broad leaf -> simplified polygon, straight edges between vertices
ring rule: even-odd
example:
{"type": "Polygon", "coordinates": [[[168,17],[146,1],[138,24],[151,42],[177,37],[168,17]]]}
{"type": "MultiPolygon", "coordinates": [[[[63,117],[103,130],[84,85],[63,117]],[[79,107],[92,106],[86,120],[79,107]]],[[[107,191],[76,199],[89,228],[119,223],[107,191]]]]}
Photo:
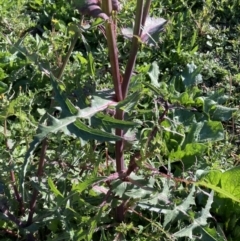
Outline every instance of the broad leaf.
{"type": "Polygon", "coordinates": [[[233,195],[240,200],[240,167],[235,167],[231,169],[223,173],[222,173],[220,182],[221,184],[222,189],[227,191],[233,195]]]}
{"type": "Polygon", "coordinates": [[[188,143],[182,151],[180,148],[176,151],[175,152],[171,152],[169,158],[172,160],[180,160],[184,157],[189,156],[194,156],[201,155],[206,150],[207,146],[203,144],[199,143],[188,143]]]}
{"type": "Polygon", "coordinates": [[[182,80],[185,86],[187,87],[201,83],[202,83],[202,77],[200,73],[201,68],[197,68],[197,66],[193,63],[189,64],[188,63],[185,69],[184,69],[182,74],[181,75],[182,80]]]}
{"type": "Polygon", "coordinates": [[[228,121],[231,117],[232,119],[232,115],[239,109],[237,108],[232,108],[219,105],[216,105],[216,106],[212,114],[211,115],[211,119],[213,120],[224,121],[228,121]]]}
{"type": "Polygon", "coordinates": [[[219,170],[210,170],[210,171],[203,173],[200,178],[201,180],[205,180],[207,182],[217,186],[219,183],[222,176],[222,172],[219,170]]]}
{"type": "Polygon", "coordinates": [[[186,137],[185,142],[186,143],[200,142],[204,142],[211,141],[211,142],[223,140],[225,135],[224,136],[224,131],[223,127],[221,123],[217,121],[201,121],[203,122],[193,123],[189,132],[186,137]]]}
{"type": "Polygon", "coordinates": [[[128,184],[127,182],[122,182],[124,181],[117,179],[119,180],[116,180],[111,183],[112,189],[111,189],[113,193],[114,193],[121,198],[122,198],[127,188],[128,184]]]}
{"type": "Polygon", "coordinates": [[[151,84],[158,88],[160,87],[160,85],[158,81],[159,75],[160,74],[159,67],[156,61],[154,61],[151,66],[149,72],[148,70],[148,74],[151,80],[151,84]]]}

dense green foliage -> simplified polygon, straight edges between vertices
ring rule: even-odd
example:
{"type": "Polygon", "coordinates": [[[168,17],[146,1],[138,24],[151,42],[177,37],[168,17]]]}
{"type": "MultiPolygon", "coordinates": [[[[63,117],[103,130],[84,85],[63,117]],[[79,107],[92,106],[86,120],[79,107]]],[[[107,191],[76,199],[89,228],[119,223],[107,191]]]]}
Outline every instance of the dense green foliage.
{"type": "MultiPolygon", "coordinates": [[[[113,97],[113,84],[103,21],[81,16],[69,1],[57,0],[0,0],[0,169],[0,240],[132,240],[136,241],[165,240],[238,241],[240,237],[240,211],[239,122],[240,118],[239,105],[240,76],[239,71],[240,6],[239,1],[211,0],[152,0],[150,16],[163,18],[168,21],[158,40],[152,39],[155,47],[141,42],[127,98],[117,103],[113,97]],[[122,138],[114,134],[115,127],[124,130],[126,169],[134,163],[137,167],[127,176],[116,172],[115,142],[122,138]],[[125,217],[124,222],[118,223],[115,219],[114,211],[120,204],[124,205],[125,217]],[[118,110],[125,110],[125,120],[115,119],[113,113],[118,110]],[[44,169],[39,168],[39,163],[44,163],[44,169]]],[[[132,42],[122,35],[121,28],[132,27],[135,15],[136,1],[122,0],[122,10],[116,15],[119,34],[117,40],[120,70],[124,73],[132,42]]]]}

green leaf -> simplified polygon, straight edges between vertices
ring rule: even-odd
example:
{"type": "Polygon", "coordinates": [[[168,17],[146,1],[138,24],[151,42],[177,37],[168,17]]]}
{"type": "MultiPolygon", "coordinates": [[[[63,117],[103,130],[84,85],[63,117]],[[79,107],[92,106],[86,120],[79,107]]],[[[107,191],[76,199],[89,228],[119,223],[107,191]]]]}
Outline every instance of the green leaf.
{"type": "Polygon", "coordinates": [[[195,186],[192,186],[192,187],[191,191],[186,199],[179,205],[174,207],[174,210],[163,210],[164,215],[165,214],[164,218],[164,222],[163,226],[166,227],[167,224],[175,220],[179,214],[180,212],[186,215],[191,205],[195,205],[195,195],[194,197],[195,190],[195,186]]]}
{"type": "Polygon", "coordinates": [[[122,198],[127,188],[127,184],[128,186],[127,182],[123,182],[122,180],[118,180],[114,181],[111,183],[112,187],[112,189],[111,189],[113,193],[114,193],[121,198],[122,198]]]}
{"type": "MultiPolygon", "coordinates": [[[[110,141],[118,141],[122,139],[121,137],[115,135],[109,134],[111,133],[104,132],[100,130],[91,128],[87,126],[78,119],[73,123],[74,128],[75,127],[77,127],[78,131],[72,131],[70,132],[76,135],[76,136],[86,140],[94,139],[101,142],[110,141]]],[[[70,130],[73,130],[69,128],[67,128],[70,130]]]]}
{"type": "Polygon", "coordinates": [[[61,196],[63,199],[63,196],[54,184],[51,178],[49,176],[48,180],[48,184],[51,190],[51,192],[52,190],[56,197],[57,196],[61,196]]]}
{"type": "Polygon", "coordinates": [[[146,197],[146,195],[151,194],[152,192],[152,190],[146,190],[143,188],[133,188],[125,192],[125,195],[131,198],[136,199],[142,199],[146,197]]]}
{"type": "Polygon", "coordinates": [[[233,195],[237,198],[240,199],[240,167],[235,167],[223,173],[222,174],[220,182],[221,183],[221,187],[222,189],[227,191],[233,195]]]}
{"type": "Polygon", "coordinates": [[[217,186],[219,184],[222,174],[223,173],[219,170],[211,170],[207,172],[206,172],[201,175],[200,180],[204,180],[213,185],[217,186]]]}
{"type": "Polygon", "coordinates": [[[222,233],[218,233],[215,228],[203,227],[201,230],[202,235],[201,240],[208,241],[227,241],[227,240],[222,233]]]}
{"type": "Polygon", "coordinates": [[[94,60],[91,50],[90,46],[87,41],[87,39],[83,36],[85,35],[81,34],[81,37],[84,44],[85,48],[87,52],[88,60],[88,73],[90,73],[93,78],[95,75],[95,69],[94,60]]]}
{"type": "Polygon", "coordinates": [[[240,203],[240,199],[237,197],[236,197],[226,190],[225,190],[222,188],[207,182],[208,181],[199,181],[194,183],[196,184],[194,185],[199,186],[203,186],[212,190],[228,198],[232,199],[232,200],[237,202],[240,203]]]}
{"type": "Polygon", "coordinates": [[[188,63],[185,69],[184,69],[182,74],[181,75],[182,80],[185,86],[187,87],[201,83],[202,83],[202,77],[200,73],[201,68],[197,68],[197,66],[193,63],[189,64],[188,63]]]}
{"type": "Polygon", "coordinates": [[[118,109],[120,109],[126,112],[127,113],[131,112],[138,103],[142,95],[141,94],[139,91],[137,91],[133,93],[128,96],[123,100],[118,103],[116,107],[118,109]]]}
{"type": "Polygon", "coordinates": [[[91,122],[91,126],[93,126],[97,125],[96,124],[99,126],[102,126],[108,129],[116,128],[120,129],[127,130],[130,128],[136,127],[139,124],[137,123],[136,123],[128,121],[119,120],[109,116],[102,113],[98,113],[91,119],[93,119],[91,122]],[[95,125],[92,124],[94,120],[95,125]]]}
{"type": "Polygon", "coordinates": [[[222,98],[221,100],[220,97],[216,96],[215,97],[214,94],[209,97],[205,98],[204,97],[198,97],[198,101],[201,98],[201,99],[203,103],[203,111],[210,116],[212,120],[221,121],[226,121],[232,118],[233,113],[234,113],[239,109],[235,108],[232,108],[223,106],[218,104],[220,102],[222,102],[222,98]]]}
{"type": "Polygon", "coordinates": [[[12,99],[8,106],[4,106],[6,107],[0,112],[0,120],[4,120],[10,116],[15,115],[15,110],[14,108],[17,103],[17,101],[15,98],[13,101],[12,99]]]}
{"type": "Polygon", "coordinates": [[[172,117],[174,121],[181,124],[185,126],[186,129],[188,129],[190,128],[192,124],[197,122],[197,113],[191,111],[187,109],[173,109],[172,112],[172,117]]]}
{"type": "Polygon", "coordinates": [[[201,121],[203,122],[193,123],[190,130],[186,137],[185,142],[186,143],[200,142],[204,142],[211,141],[211,142],[223,140],[225,135],[224,134],[224,130],[221,122],[215,121],[201,121]]]}
{"type": "Polygon", "coordinates": [[[37,131],[38,135],[35,135],[34,139],[30,144],[29,148],[25,156],[25,158],[22,169],[22,173],[20,177],[20,181],[22,189],[22,193],[24,190],[24,180],[27,170],[28,165],[34,152],[36,148],[41,142],[44,138],[45,138],[51,133],[55,133],[59,131],[63,131],[66,134],[71,135],[75,135],[75,136],[84,140],[89,140],[93,139],[97,140],[101,142],[110,141],[116,141],[121,140],[121,137],[110,134],[111,133],[104,132],[100,130],[94,129],[87,126],[78,119],[78,116],[72,116],[61,119],[57,119],[50,115],[48,115],[49,118],[51,122],[51,126],[45,126],[41,124],[39,124],[37,131]]]}
{"type": "Polygon", "coordinates": [[[73,184],[72,189],[72,191],[77,191],[79,193],[83,192],[86,189],[95,183],[105,179],[105,177],[96,177],[92,178],[89,178],[80,183],[76,184],[73,184]]]}
{"type": "Polygon", "coordinates": [[[213,120],[224,121],[228,121],[231,117],[232,119],[232,115],[239,109],[237,108],[232,108],[219,105],[216,105],[216,106],[212,114],[211,115],[211,119],[213,120]]]}
{"type": "Polygon", "coordinates": [[[76,234],[76,240],[80,241],[82,240],[86,241],[90,241],[92,240],[92,236],[96,229],[98,224],[100,221],[103,215],[104,209],[104,207],[103,207],[99,209],[97,214],[90,219],[87,223],[88,231],[80,229],[76,234]]]}
{"type": "Polygon", "coordinates": [[[187,144],[183,150],[182,151],[179,146],[179,149],[177,151],[173,152],[170,153],[169,158],[172,160],[178,160],[184,158],[182,157],[190,156],[194,156],[201,155],[206,149],[207,148],[206,145],[199,143],[190,143],[192,144],[187,144]]]}
{"type": "Polygon", "coordinates": [[[100,25],[103,25],[104,24],[104,20],[101,18],[97,18],[95,19],[94,20],[94,21],[91,25],[90,29],[93,29],[100,25]]]}
{"type": "Polygon", "coordinates": [[[151,90],[157,95],[160,95],[161,94],[161,90],[159,89],[155,86],[149,83],[145,82],[146,83],[142,83],[151,90]]]}
{"type": "Polygon", "coordinates": [[[173,234],[173,236],[178,237],[187,237],[191,239],[193,238],[193,233],[194,229],[198,228],[198,227],[202,229],[206,224],[207,226],[207,218],[212,217],[210,213],[211,206],[213,202],[213,190],[209,195],[209,197],[206,204],[205,208],[203,209],[202,210],[198,216],[198,218],[194,219],[192,224],[191,224],[185,228],[184,228],[177,232],[173,234]]]}
{"type": "Polygon", "coordinates": [[[0,82],[0,94],[1,94],[5,93],[8,89],[8,85],[4,83],[1,81],[0,82]]]}
{"type": "Polygon", "coordinates": [[[71,101],[67,98],[63,91],[60,87],[61,82],[58,82],[55,77],[51,74],[50,77],[53,87],[55,95],[56,100],[60,105],[62,109],[62,112],[63,116],[76,115],[80,118],[86,118],[86,119],[99,112],[107,108],[112,105],[116,105],[118,103],[113,100],[114,97],[112,93],[108,91],[102,91],[96,92],[93,96],[92,94],[91,103],[91,107],[87,107],[83,109],[81,109],[78,107],[73,105],[71,101]]]}
{"type": "Polygon", "coordinates": [[[159,88],[160,86],[159,81],[158,83],[159,73],[160,75],[159,67],[156,61],[154,61],[151,66],[149,72],[148,70],[148,74],[151,80],[151,84],[156,87],[159,88]]]}
{"type": "MultiPolygon", "coordinates": [[[[8,76],[2,68],[0,66],[0,80],[3,80],[4,79],[8,76]]],[[[1,91],[2,84],[2,83],[5,84],[1,81],[0,82],[0,89],[1,91]]],[[[0,93],[1,95],[1,92],[0,93]]]]}
{"type": "Polygon", "coordinates": [[[183,105],[187,105],[186,106],[188,105],[195,104],[195,103],[188,93],[187,92],[183,92],[183,94],[182,92],[178,98],[179,102],[183,105]]]}
{"type": "Polygon", "coordinates": [[[56,100],[60,105],[62,109],[63,115],[65,116],[69,116],[73,114],[75,114],[75,116],[78,112],[78,110],[71,102],[66,96],[63,91],[64,87],[62,87],[60,86],[64,84],[62,83],[56,79],[52,73],[50,73],[50,79],[53,87],[54,93],[55,98],[56,100]]]}

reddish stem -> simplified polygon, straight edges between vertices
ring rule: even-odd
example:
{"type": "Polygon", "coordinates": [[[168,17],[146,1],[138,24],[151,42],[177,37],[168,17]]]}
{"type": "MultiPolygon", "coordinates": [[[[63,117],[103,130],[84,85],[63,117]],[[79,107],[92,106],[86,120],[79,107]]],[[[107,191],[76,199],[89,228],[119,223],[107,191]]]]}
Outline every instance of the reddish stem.
{"type": "Polygon", "coordinates": [[[21,196],[19,193],[18,189],[16,185],[15,175],[13,170],[10,171],[10,176],[14,192],[16,198],[19,204],[19,215],[22,215],[20,216],[24,215],[25,210],[22,197],[21,196]]]}
{"type": "Polygon", "coordinates": [[[127,63],[125,72],[122,85],[122,93],[123,99],[125,99],[127,95],[129,86],[130,80],[135,64],[138,50],[139,44],[138,36],[140,38],[142,20],[143,12],[143,0],[138,0],[137,3],[136,13],[134,29],[133,33],[132,46],[132,47],[129,58],[127,63]]]}

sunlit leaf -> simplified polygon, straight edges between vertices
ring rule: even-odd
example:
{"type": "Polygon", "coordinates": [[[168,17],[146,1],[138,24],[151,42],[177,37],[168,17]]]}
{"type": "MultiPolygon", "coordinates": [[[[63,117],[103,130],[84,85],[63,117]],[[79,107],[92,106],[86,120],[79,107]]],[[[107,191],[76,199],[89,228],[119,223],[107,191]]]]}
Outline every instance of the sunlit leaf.
{"type": "Polygon", "coordinates": [[[226,190],[218,186],[214,185],[213,185],[210,183],[206,181],[199,181],[194,183],[196,184],[194,185],[198,186],[202,186],[210,189],[218,193],[227,198],[232,199],[232,200],[237,202],[240,203],[240,199],[232,194],[233,193],[228,192],[228,190],[226,190]]]}
{"type": "Polygon", "coordinates": [[[8,88],[8,85],[4,83],[1,81],[0,82],[0,94],[2,94],[6,92],[8,88]]]}
{"type": "Polygon", "coordinates": [[[222,125],[221,122],[215,121],[202,121],[204,122],[193,123],[189,132],[185,140],[185,143],[202,142],[204,142],[211,141],[211,142],[223,140],[225,135],[224,134],[224,130],[222,125]]]}
{"type": "Polygon", "coordinates": [[[117,108],[125,111],[126,112],[131,112],[137,104],[139,101],[142,95],[142,94],[138,91],[131,94],[126,98],[118,103],[116,107],[117,108]]]}
{"type": "Polygon", "coordinates": [[[181,75],[182,80],[185,86],[187,87],[198,84],[202,83],[202,75],[200,74],[201,68],[196,66],[194,63],[190,63],[191,64],[187,64],[186,68],[183,71],[181,75]]]}
{"type": "Polygon", "coordinates": [[[48,180],[48,184],[51,190],[51,192],[52,190],[56,197],[57,196],[61,196],[63,199],[63,196],[57,188],[51,178],[49,176],[48,180]]]}
{"type": "Polygon", "coordinates": [[[156,61],[154,61],[151,66],[148,72],[148,74],[151,80],[151,84],[154,85],[154,86],[159,88],[160,86],[158,82],[158,78],[160,73],[159,68],[159,67],[156,61]]]}
{"type": "Polygon", "coordinates": [[[240,200],[240,167],[235,167],[231,169],[222,173],[220,182],[221,184],[222,189],[226,190],[227,191],[233,195],[240,200]]]}
{"type": "Polygon", "coordinates": [[[204,180],[212,184],[217,186],[219,183],[222,176],[222,172],[219,170],[211,170],[207,172],[202,174],[200,179],[203,180],[204,180]]]}
{"type": "Polygon", "coordinates": [[[72,189],[72,191],[76,191],[80,193],[84,191],[84,190],[88,188],[93,184],[104,179],[104,177],[94,177],[96,178],[91,178],[84,180],[84,181],[77,184],[73,184],[72,189]]]}

